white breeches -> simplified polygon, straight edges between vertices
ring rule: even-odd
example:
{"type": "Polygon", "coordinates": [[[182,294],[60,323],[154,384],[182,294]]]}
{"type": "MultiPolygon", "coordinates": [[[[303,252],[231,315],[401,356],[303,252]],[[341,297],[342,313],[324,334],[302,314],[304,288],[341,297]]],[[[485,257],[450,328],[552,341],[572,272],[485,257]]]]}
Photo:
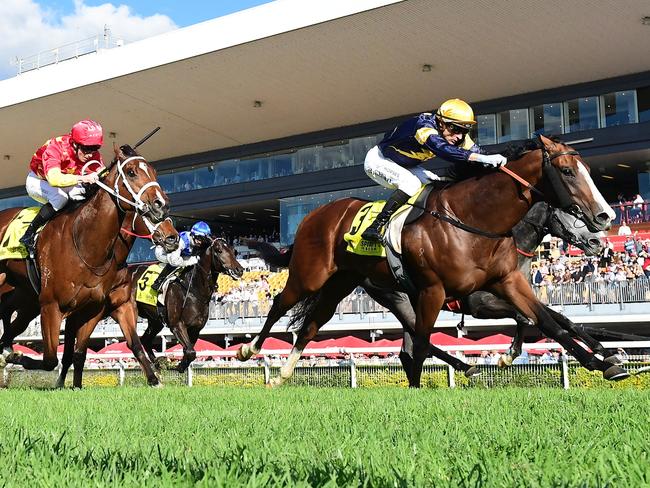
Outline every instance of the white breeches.
{"type": "Polygon", "coordinates": [[[439,178],[431,172],[419,166],[408,168],[403,167],[383,156],[377,145],[368,151],[365,159],[364,168],[367,175],[376,182],[386,188],[401,190],[410,196],[415,195],[422,185],[439,178]]]}
{"type": "Polygon", "coordinates": [[[61,210],[67,203],[70,198],[77,200],[82,199],[85,192],[84,188],[78,185],[66,187],[53,187],[47,181],[40,178],[37,175],[30,171],[26,181],[26,189],[29,196],[40,203],[45,203],[50,202],[53,208],[57,211],[61,210]]]}

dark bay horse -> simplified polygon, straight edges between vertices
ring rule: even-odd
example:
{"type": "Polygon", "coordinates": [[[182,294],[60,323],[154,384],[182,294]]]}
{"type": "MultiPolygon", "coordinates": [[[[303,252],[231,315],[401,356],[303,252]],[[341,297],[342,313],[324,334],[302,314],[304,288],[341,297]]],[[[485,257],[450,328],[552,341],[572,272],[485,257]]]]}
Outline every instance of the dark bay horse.
{"type": "MultiPolygon", "coordinates": [[[[134,211],[152,227],[166,218],[168,211],[168,199],[157,182],[155,169],[126,145],[120,149],[115,148],[115,160],[102,173],[100,189],[97,185],[91,187],[95,192],[79,205],[71,205],[58,214],[43,230],[37,242],[37,262],[41,277],[41,288],[38,295],[44,349],[43,360],[36,360],[22,356],[15,360],[27,369],[53,370],[58,364],[56,352],[62,320],[75,313],[81,323],[86,323],[101,315],[108,294],[112,288],[118,271],[118,264],[115,258],[114,248],[127,212],[134,211]]],[[[0,273],[6,273],[6,283],[27,294],[32,286],[28,278],[25,260],[5,260],[0,263],[0,273]]],[[[4,235],[7,225],[21,209],[8,209],[0,213],[0,236],[4,235]]]]}
{"type": "MultiPolygon", "coordinates": [[[[589,231],[583,223],[570,214],[551,207],[546,202],[537,202],[512,230],[513,239],[516,243],[519,269],[525,276],[529,276],[531,263],[534,251],[540,244],[545,234],[550,234],[578,247],[590,255],[597,255],[603,247],[600,240],[596,235],[589,231]]],[[[511,318],[517,322],[517,331],[511,349],[504,357],[504,365],[510,365],[515,357],[521,353],[521,344],[523,340],[523,328],[530,324],[528,318],[520,314],[518,310],[506,301],[488,292],[476,291],[466,297],[459,298],[462,313],[481,319],[494,319],[511,318]]],[[[371,298],[390,310],[401,323],[405,331],[399,358],[407,375],[411,375],[413,359],[413,334],[415,323],[415,312],[407,294],[396,289],[383,289],[374,285],[370,280],[366,279],[361,284],[371,298]]],[[[288,267],[291,252],[280,253],[275,247],[267,243],[250,240],[248,246],[258,250],[264,260],[276,267],[288,267]]],[[[470,377],[480,373],[480,368],[468,364],[432,344],[430,353],[470,377]]],[[[563,316],[548,308],[548,312],[559,316],[558,323],[568,330],[573,336],[581,338],[595,353],[605,353],[602,345],[589,336],[585,332],[563,316]]]]}
{"type": "MultiPolygon", "coordinates": [[[[608,229],[615,214],[594,185],[587,166],[576,151],[565,145],[542,136],[537,140],[528,141],[520,153],[509,161],[507,167],[535,188],[524,186],[503,172],[487,171],[429,196],[424,216],[404,228],[401,236],[404,263],[419,292],[411,298],[416,312],[414,331],[412,386],[419,386],[422,363],[429,353],[429,336],[447,296],[461,297],[483,289],[509,301],[546,335],[556,340],[587,368],[602,370],[606,379],[617,379],[627,375],[624,369],[606,363],[579,345],[561,328],[535,296],[527,278],[518,270],[515,244],[509,233],[534,203],[540,199],[580,217],[593,233],[608,229]]],[[[258,353],[273,324],[291,308],[300,302],[299,312],[293,317],[300,320],[297,342],[279,376],[272,381],[277,385],[290,377],[304,347],[331,317],[338,303],[367,278],[381,288],[398,288],[384,258],[358,256],[346,252],[343,236],[348,231],[356,213],[365,202],[350,197],[325,205],[308,214],[298,228],[289,266],[287,286],[276,296],[261,333],[238,351],[238,358],[245,360],[258,353]]]]}
{"type": "Polygon", "coordinates": [[[151,360],[156,361],[153,345],[153,340],[166,324],[183,347],[183,357],[176,370],[183,373],[196,357],[194,347],[201,331],[207,324],[210,300],[217,287],[217,278],[220,273],[225,273],[234,279],[240,279],[244,270],[236,258],[233,251],[222,238],[207,240],[199,255],[200,257],[198,264],[184,268],[176,278],[169,284],[160,316],[157,307],[135,301],[135,292],[139,278],[148,269],[146,265],[133,268],[130,273],[132,291],[132,299],[124,308],[137,307],[138,314],[147,319],[148,327],[142,336],[141,341],[151,360]]]}
{"type": "MultiPolygon", "coordinates": [[[[114,255],[119,269],[114,287],[109,294],[108,306],[124,296],[128,299],[131,291],[122,289],[125,282],[130,283],[125,277],[127,275],[125,263],[136,237],[150,238],[155,244],[164,246],[171,253],[178,244],[178,235],[169,218],[155,225],[152,234],[148,225],[135,212],[128,212],[119,237],[115,242],[114,255]]],[[[35,293],[27,296],[21,296],[21,289],[2,294],[0,301],[0,312],[4,325],[4,330],[0,343],[4,356],[0,356],[0,360],[4,362],[4,357],[13,354],[12,347],[14,338],[25,331],[29,322],[39,315],[38,298],[35,293]],[[11,317],[14,311],[18,314],[12,322],[11,317]]],[[[63,387],[68,369],[73,363],[75,367],[74,387],[81,388],[83,370],[89,339],[98,321],[82,324],[74,312],[66,320],[64,347],[61,373],[56,386],[63,387]]],[[[156,386],[159,381],[152,366],[142,348],[136,331],[136,317],[117,315],[113,317],[119,324],[128,346],[138,361],[151,386],[156,386]]]]}

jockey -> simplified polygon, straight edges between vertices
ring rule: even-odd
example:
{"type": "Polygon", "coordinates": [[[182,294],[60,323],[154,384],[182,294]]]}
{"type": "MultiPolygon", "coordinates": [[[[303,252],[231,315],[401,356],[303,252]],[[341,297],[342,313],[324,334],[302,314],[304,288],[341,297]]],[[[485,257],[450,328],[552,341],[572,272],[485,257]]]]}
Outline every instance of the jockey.
{"type": "Polygon", "coordinates": [[[96,183],[99,178],[96,172],[81,176],[81,169],[89,161],[96,160],[103,165],[99,150],[103,142],[103,133],[101,125],[91,120],[82,120],[74,125],[70,133],[49,140],[35,152],[31,159],[30,170],[26,182],[26,189],[29,196],[43,205],[20,241],[25,246],[32,257],[36,231],[48,221],[60,210],[66,205],[69,199],[80,200],[84,198],[85,188],[80,184],[87,183],[96,183]]]}
{"type": "Polygon", "coordinates": [[[384,227],[393,213],[415,195],[423,183],[441,179],[437,175],[421,167],[421,163],[437,156],[458,165],[473,162],[496,168],[508,161],[501,154],[487,155],[473,142],[468,133],[472,126],[476,124],[472,108],[465,102],[459,99],[451,99],[444,102],[435,114],[423,113],[408,119],[386,134],[380,143],[368,151],[365,159],[364,168],[369,177],[384,187],[396,190],[388,199],[384,207],[375,220],[362,234],[362,238],[368,240],[381,241],[384,227]]]}
{"type": "Polygon", "coordinates": [[[185,230],[179,234],[180,239],[179,246],[176,250],[170,253],[166,253],[162,245],[156,246],[155,251],[156,258],[162,263],[166,264],[157,278],[152,285],[153,290],[158,291],[165,280],[176,268],[191,266],[199,262],[199,257],[195,254],[197,250],[200,237],[209,237],[213,234],[208,224],[200,220],[194,224],[189,232],[185,230]]]}

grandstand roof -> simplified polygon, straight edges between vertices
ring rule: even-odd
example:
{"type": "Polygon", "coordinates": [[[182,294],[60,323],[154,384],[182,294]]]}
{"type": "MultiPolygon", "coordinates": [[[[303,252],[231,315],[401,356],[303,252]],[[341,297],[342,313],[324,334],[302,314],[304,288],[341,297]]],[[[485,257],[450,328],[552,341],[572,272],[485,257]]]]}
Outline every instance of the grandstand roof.
{"type": "Polygon", "coordinates": [[[156,125],[164,130],[142,150],[149,159],[158,160],[393,117],[432,108],[446,98],[455,96],[478,101],[650,70],[650,58],[647,54],[650,29],[639,20],[650,13],[646,0],[566,2],[562,0],[505,2],[462,0],[434,2],[427,0],[333,0],[315,3],[298,0],[278,0],[268,4],[117,48],[59,63],[0,82],[0,153],[3,157],[2,188],[23,185],[28,161],[34,149],[48,137],[68,131],[72,122],[84,117],[98,118],[119,143],[133,143],[156,125]],[[433,66],[430,71],[423,71],[424,64],[433,66]]]}

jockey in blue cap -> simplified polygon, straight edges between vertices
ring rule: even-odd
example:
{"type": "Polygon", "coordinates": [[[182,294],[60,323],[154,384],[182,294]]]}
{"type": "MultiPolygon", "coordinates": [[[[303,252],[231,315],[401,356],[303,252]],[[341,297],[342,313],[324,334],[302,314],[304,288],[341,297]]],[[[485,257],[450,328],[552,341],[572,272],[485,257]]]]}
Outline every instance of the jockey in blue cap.
{"type": "Polygon", "coordinates": [[[209,238],[213,235],[209,226],[206,222],[200,221],[194,224],[190,230],[179,233],[180,241],[179,247],[174,251],[170,253],[166,253],[162,245],[156,246],[155,251],[156,258],[162,263],[166,264],[158,277],[152,285],[153,290],[158,290],[168,276],[177,268],[191,266],[197,263],[199,258],[196,254],[201,247],[200,242],[205,242],[205,238],[209,238]]]}

